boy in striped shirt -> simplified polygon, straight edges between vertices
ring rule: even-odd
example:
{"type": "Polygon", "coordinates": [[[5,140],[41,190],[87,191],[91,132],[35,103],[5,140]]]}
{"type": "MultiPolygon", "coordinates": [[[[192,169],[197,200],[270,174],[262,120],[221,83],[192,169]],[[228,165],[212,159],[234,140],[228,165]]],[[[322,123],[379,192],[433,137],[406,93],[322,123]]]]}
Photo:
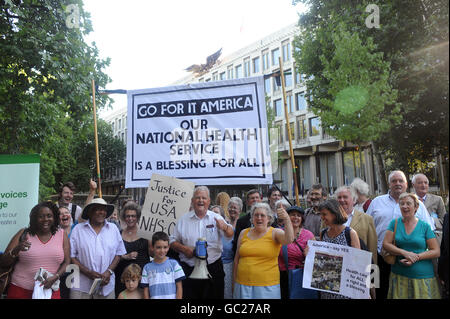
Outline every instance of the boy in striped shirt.
{"type": "Polygon", "coordinates": [[[182,282],[180,282],[186,278],[182,268],[176,260],[166,257],[169,250],[169,236],[163,232],[156,232],[152,237],[152,242],[154,253],[154,257],[153,261],[145,265],[142,272],[141,288],[144,288],[144,299],[182,299],[182,282]]]}

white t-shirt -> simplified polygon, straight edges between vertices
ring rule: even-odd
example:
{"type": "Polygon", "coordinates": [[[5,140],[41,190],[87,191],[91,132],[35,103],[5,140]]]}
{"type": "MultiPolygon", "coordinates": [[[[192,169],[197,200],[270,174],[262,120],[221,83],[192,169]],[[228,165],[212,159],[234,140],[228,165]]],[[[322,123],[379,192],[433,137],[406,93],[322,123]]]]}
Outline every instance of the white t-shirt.
{"type": "MultiPolygon", "coordinates": [[[[223,248],[222,239],[223,237],[227,238],[222,230],[219,230],[216,224],[216,219],[224,221],[227,225],[232,226],[223,219],[223,217],[213,212],[208,210],[206,214],[203,218],[199,219],[193,210],[183,215],[177,223],[173,235],[170,236],[170,244],[176,241],[186,246],[195,247],[196,243],[199,238],[206,238],[207,244],[208,264],[211,264],[221,258],[223,248]]],[[[195,257],[187,258],[184,254],[180,253],[180,261],[187,263],[192,268],[195,264],[195,257]]]]}

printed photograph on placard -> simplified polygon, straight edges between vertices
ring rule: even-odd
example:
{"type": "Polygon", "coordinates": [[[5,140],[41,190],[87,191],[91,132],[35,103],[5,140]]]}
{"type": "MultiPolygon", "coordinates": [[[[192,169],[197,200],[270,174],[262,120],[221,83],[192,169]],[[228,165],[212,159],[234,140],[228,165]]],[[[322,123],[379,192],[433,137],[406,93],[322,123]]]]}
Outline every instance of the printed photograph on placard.
{"type": "Polygon", "coordinates": [[[340,290],[341,276],[343,260],[342,256],[328,254],[316,252],[314,260],[313,272],[312,273],[311,287],[332,292],[338,293],[340,290]]]}

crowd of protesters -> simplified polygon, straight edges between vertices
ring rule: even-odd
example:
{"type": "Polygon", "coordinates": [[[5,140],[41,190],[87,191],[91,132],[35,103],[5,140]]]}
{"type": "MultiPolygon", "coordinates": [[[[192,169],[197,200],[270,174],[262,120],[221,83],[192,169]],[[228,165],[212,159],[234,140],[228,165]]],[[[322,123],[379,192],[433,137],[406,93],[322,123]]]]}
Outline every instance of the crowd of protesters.
{"type": "Polygon", "coordinates": [[[365,250],[372,253],[372,263],[379,267],[379,285],[370,291],[370,299],[448,299],[448,213],[441,197],[429,193],[427,176],[419,173],[412,178],[413,193],[407,193],[408,182],[403,171],[392,171],[388,178],[389,192],[372,198],[368,185],[358,177],[348,186],[341,186],[330,195],[322,184],[313,184],[307,193],[305,207],[290,204],[277,186],[270,187],[265,196],[257,189],[249,189],[244,198],[232,197],[221,191],[212,204],[209,189],[204,186],[196,186],[191,203],[191,210],[178,219],[172,235],[157,231],[151,240],[138,237],[138,227],[142,208],[132,200],[125,202],[119,210],[101,198],[94,198],[97,186],[91,179],[89,195],[83,208],[72,203],[75,186],[70,182],[62,185],[57,203],[43,202],[32,208],[28,227],[17,232],[0,257],[0,267],[14,266],[10,282],[3,293],[8,298],[24,299],[33,297],[36,292],[36,274],[42,267],[47,272],[39,286],[51,292],[50,299],[147,299],[151,298],[180,299],[282,299],[297,298],[314,299],[347,298],[337,293],[293,287],[289,284],[289,270],[304,269],[309,241],[316,240],[365,250]],[[198,238],[205,238],[207,254],[205,259],[207,279],[201,280],[190,278],[199,260],[195,247],[198,238]],[[78,282],[71,281],[71,273],[67,271],[69,265],[75,265],[80,271],[78,282]],[[387,254],[396,256],[393,264],[385,261],[387,254]],[[298,294],[294,298],[291,289],[298,289],[298,294]]]}

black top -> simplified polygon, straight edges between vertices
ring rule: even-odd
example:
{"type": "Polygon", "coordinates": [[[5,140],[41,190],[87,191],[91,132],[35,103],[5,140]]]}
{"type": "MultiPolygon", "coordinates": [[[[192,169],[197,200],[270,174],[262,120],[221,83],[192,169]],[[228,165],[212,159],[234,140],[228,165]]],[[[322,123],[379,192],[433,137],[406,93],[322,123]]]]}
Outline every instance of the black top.
{"type": "Polygon", "coordinates": [[[121,259],[117,266],[115,270],[115,286],[116,296],[125,289],[125,285],[121,281],[121,276],[125,268],[129,265],[134,263],[139,265],[142,269],[146,264],[150,262],[149,258],[148,249],[148,240],[143,238],[139,238],[138,240],[131,242],[123,241],[127,254],[136,251],[138,254],[136,259],[129,260],[121,259]]]}
{"type": "Polygon", "coordinates": [[[440,249],[442,251],[438,260],[438,271],[439,277],[443,280],[445,284],[445,289],[448,298],[449,280],[449,236],[448,238],[449,232],[449,222],[448,211],[444,217],[443,228],[443,232],[440,249]]]}

